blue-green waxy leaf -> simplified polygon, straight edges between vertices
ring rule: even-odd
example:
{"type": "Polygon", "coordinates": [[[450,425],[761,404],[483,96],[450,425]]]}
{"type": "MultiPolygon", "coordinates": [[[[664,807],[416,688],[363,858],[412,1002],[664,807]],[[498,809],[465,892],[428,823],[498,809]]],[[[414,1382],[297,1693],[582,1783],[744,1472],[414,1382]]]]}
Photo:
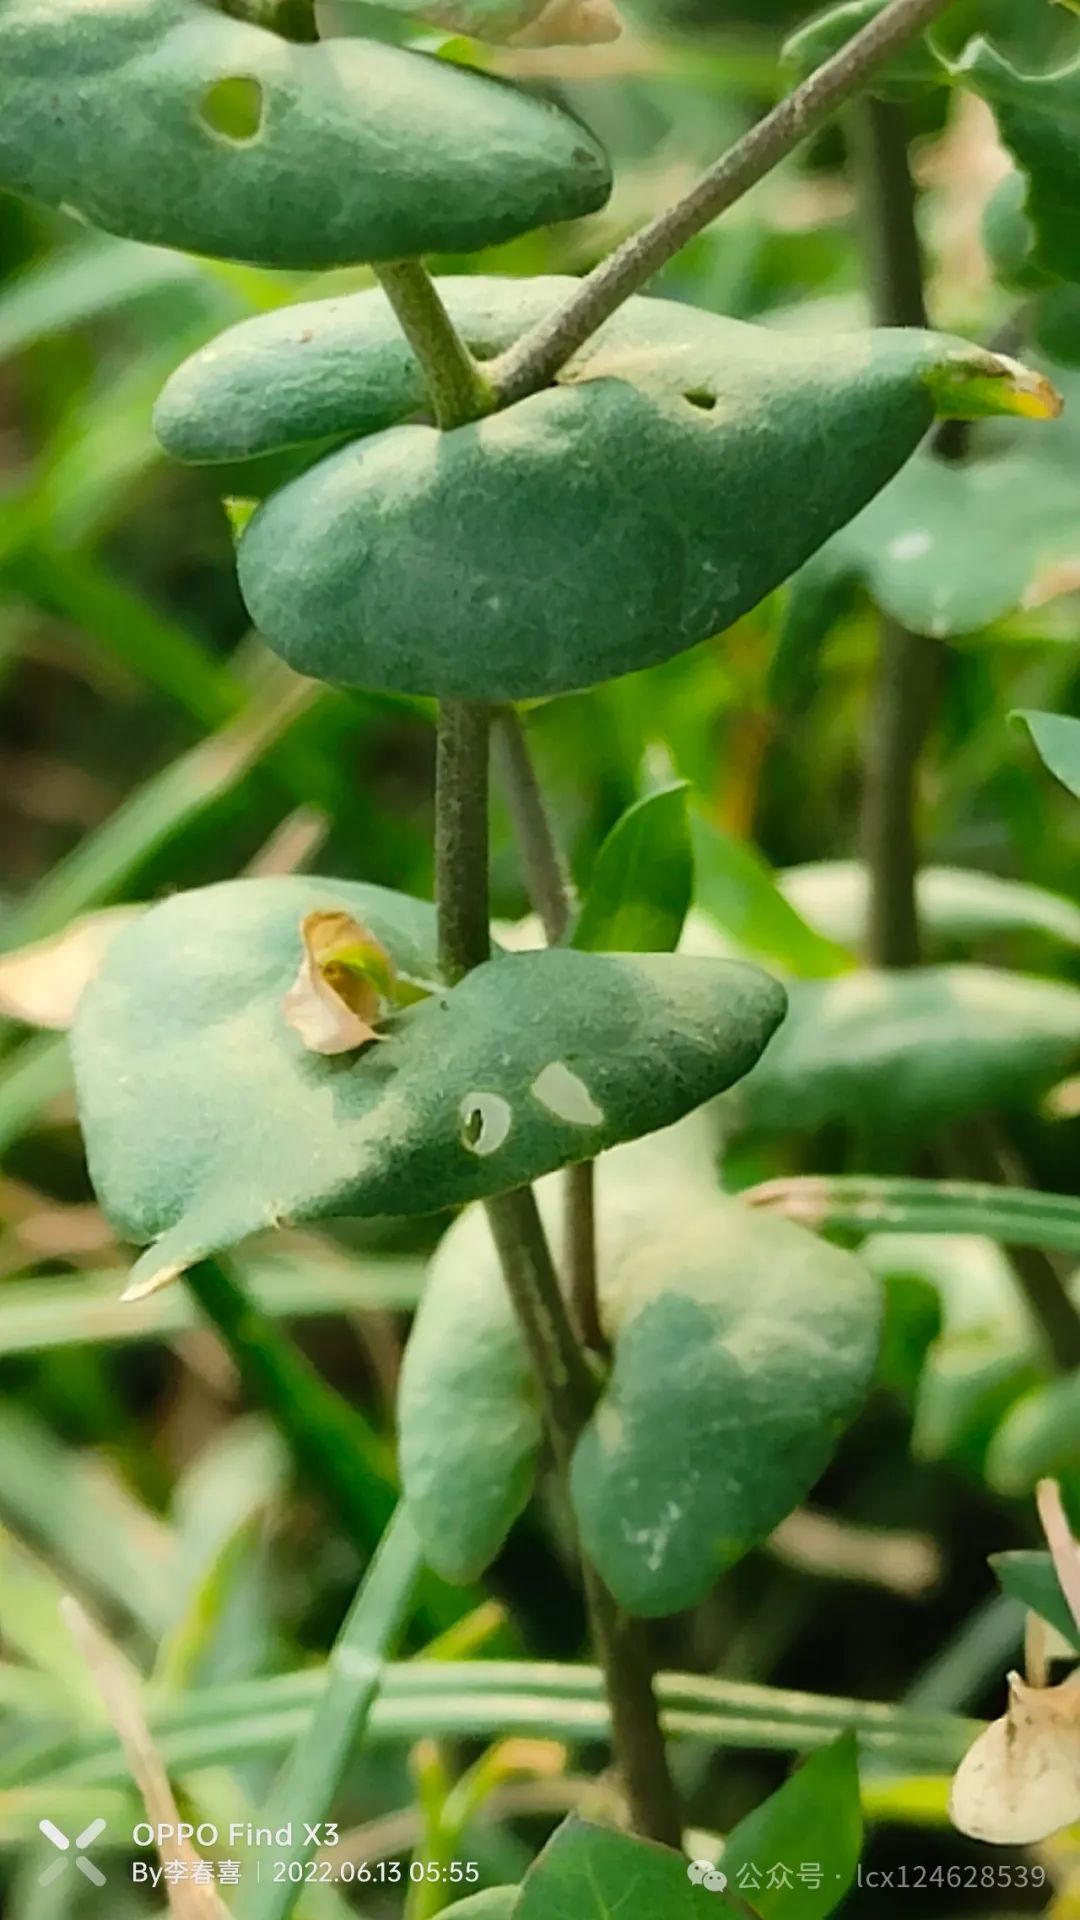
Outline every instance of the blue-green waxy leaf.
{"type": "Polygon", "coordinates": [[[382,44],[352,39],[302,46],[190,0],[2,0],[0,7],[0,185],[39,200],[72,207],[94,224],[129,238],[272,266],[308,268],[486,246],[544,223],[592,211],[606,199],[610,183],[606,158],[586,130],[557,107],[460,67],[382,44]]]}
{"type": "Polygon", "coordinates": [[[513,1920],[645,1920],[732,1920],[734,1909],[718,1887],[710,1889],[692,1874],[686,1856],[626,1833],[572,1819],[561,1827],[527,1874],[513,1920]]]}
{"type": "Polygon", "coordinates": [[[678,944],[693,892],[694,864],[689,829],[685,782],[649,795],[630,806],[600,847],[574,933],[573,945],[584,950],[673,951],[678,944]]]}
{"type": "Polygon", "coordinates": [[[731,1887],[745,1894],[759,1920],[823,1920],[843,1903],[856,1874],[864,1839],[855,1735],[849,1733],[809,1757],[781,1787],[743,1819],[729,1836],[720,1863],[731,1887]]]}
{"type": "MultiPolygon", "coordinates": [[[[879,1322],[878,1288],[858,1260],[783,1220],[749,1209],[720,1193],[698,1129],[689,1121],[669,1134],[624,1149],[599,1164],[599,1314],[613,1353],[612,1372],[575,1456],[571,1486],[585,1549],[622,1605],[638,1614],[659,1615],[692,1606],[707,1594],[719,1573],[765,1536],[808,1491],[870,1382],[879,1322]]],[[[481,1575],[530,1495],[542,1441],[541,1418],[528,1364],[483,1213],[474,1209],[455,1223],[439,1248],[407,1351],[398,1409],[404,1486],[427,1553],[444,1576],[463,1581],[481,1575]]],[[[560,1224],[561,1182],[553,1179],[540,1187],[541,1208],[552,1231],[560,1224]]]]}
{"type": "Polygon", "coordinates": [[[301,672],[335,683],[486,700],[547,696],[653,665],[719,632],[770,592],[871,498],[913,451],[937,408],[950,413],[1013,405],[1026,377],[1009,362],[937,336],[900,331],[802,339],[696,315],[680,320],[664,313],[654,343],[599,345],[572,380],[453,433],[418,424],[395,427],[334,452],[266,501],[245,528],[238,554],[240,589],[267,642],[301,672]]]}
{"type": "Polygon", "coordinates": [[[130,1239],[156,1241],[136,1269],[136,1280],[182,1265],[269,1225],[336,1214],[423,1213],[500,1191],[673,1121],[748,1071],[784,1013],[784,991],[754,967],[668,955],[590,955],[567,950],[498,956],[451,990],[436,991],[386,1018],[378,1041],[332,1057],[307,1050],[282,1008],[304,956],[299,922],[312,913],[340,911],[360,921],[405,976],[431,980],[434,913],[424,905],[375,888],[307,877],[229,883],[174,897],[151,910],[113,945],[103,970],[80,1002],[73,1038],[78,1090],[92,1174],[109,1217],[130,1239]]]}
{"type": "MultiPolygon", "coordinates": [[[[921,450],[901,473],[813,559],[794,588],[792,602],[821,600],[824,621],[833,613],[823,589],[828,579],[858,578],[884,612],[914,631],[945,639],[976,632],[1015,612],[1035,608],[1075,589],[1080,555],[1080,453],[1076,409],[1080,387],[1074,376],[1054,375],[1067,401],[1061,417],[1045,419],[1034,434],[1018,424],[988,430],[986,444],[976,443],[975,456],[958,464],[921,450]]],[[[1053,405],[1048,391],[1042,402],[1033,394],[1034,405],[1053,405]]],[[[800,609],[794,604],[787,618],[799,620],[800,609]]]]}
{"type": "Polygon", "coordinates": [[[1037,710],[1022,710],[1017,715],[1027,726],[1037,751],[1046,767],[1071,793],[1080,799],[1080,719],[1037,710]]]}
{"type": "Polygon", "coordinates": [[[1021,1105],[1080,1059],[1080,989],[1064,982],[979,966],[959,964],[893,972],[866,970],[827,981],[801,981],[791,986],[789,1017],[774,1046],[740,1091],[739,1108],[752,1126],[800,1131],[837,1121],[894,1143],[983,1110],[1021,1105]]]}

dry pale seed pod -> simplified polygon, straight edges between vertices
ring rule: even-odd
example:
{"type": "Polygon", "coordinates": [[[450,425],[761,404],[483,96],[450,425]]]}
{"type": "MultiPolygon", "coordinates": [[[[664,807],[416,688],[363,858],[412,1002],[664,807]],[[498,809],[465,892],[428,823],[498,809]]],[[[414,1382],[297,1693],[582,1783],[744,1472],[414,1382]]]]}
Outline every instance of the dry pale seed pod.
{"type": "Polygon", "coordinates": [[[961,1833],[997,1845],[1023,1845],[1037,1842],[1080,1819],[1080,1680],[1074,1675],[1057,1687],[1031,1687],[1016,1672],[1009,1674],[1009,1703],[1005,1714],[982,1733],[966,1755],[954,1779],[950,1799],[950,1817],[961,1833]]]}

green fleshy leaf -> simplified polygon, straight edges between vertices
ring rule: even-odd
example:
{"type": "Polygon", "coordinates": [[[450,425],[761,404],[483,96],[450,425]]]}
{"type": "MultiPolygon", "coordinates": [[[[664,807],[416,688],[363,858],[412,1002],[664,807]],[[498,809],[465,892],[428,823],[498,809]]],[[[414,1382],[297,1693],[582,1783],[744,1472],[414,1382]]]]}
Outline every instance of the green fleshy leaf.
{"type": "Polygon", "coordinates": [[[1049,1623],[1080,1653],[1080,1632],[1061,1587],[1049,1551],[1018,1550],[991,1555],[989,1563],[1003,1591],[1019,1601],[1049,1623]]]}
{"type": "MultiPolygon", "coordinates": [[[[1071,946],[1080,946],[1080,907],[1068,899],[1027,882],[962,868],[926,867],[918,874],[917,893],[920,922],[931,945],[974,945],[1016,934],[1035,933],[1071,946]]],[[[850,948],[860,948],[865,938],[870,886],[865,864],[855,861],[819,861],[788,869],[777,877],[782,895],[822,937],[850,948]]]]}
{"type": "Polygon", "coordinates": [[[268,642],[300,672],[335,683],[493,701],[554,695],[655,664],[719,632],[763,598],[863,506],[909,456],[931,420],[934,388],[953,415],[985,407],[988,381],[1007,403],[1028,380],[985,352],[912,330],[802,340],[699,315],[681,318],[682,345],[673,345],[675,321],[665,315],[655,344],[599,346],[571,383],[541,392],[492,417],[448,433],[420,425],[400,426],[340,449],[266,501],[245,531],[237,556],[241,588],[252,617],[268,642]]]}
{"type": "Polygon", "coordinates": [[[1016,717],[1025,723],[1044,765],[1073,794],[1080,799],[1080,719],[1032,710],[1020,710],[1016,717]]]}
{"type": "MultiPolygon", "coordinates": [[[[954,464],[923,451],[812,561],[794,588],[793,601],[805,591],[823,600],[825,619],[831,610],[821,579],[858,578],[880,608],[910,629],[941,639],[977,632],[1010,614],[1076,590],[1080,576],[1080,448],[1074,404],[1061,419],[1041,425],[1036,432],[999,430],[1007,443],[982,445],[972,459],[954,464]]],[[[1061,382],[1069,402],[1080,400],[1080,386],[1074,377],[1061,382]]]]}
{"type": "Polygon", "coordinates": [[[597,951],[673,951],[678,944],[693,892],[694,868],[687,813],[686,782],[652,793],[629,807],[600,847],[572,940],[575,948],[597,951]]]}
{"type": "Polygon", "coordinates": [[[753,1912],[763,1920],[824,1920],[842,1903],[855,1878],[863,1842],[857,1747],[854,1735],[849,1733],[809,1757],[777,1791],[740,1822],[728,1839],[720,1863],[732,1888],[750,1897],[753,1912]]]}
{"type": "Polygon", "coordinates": [[[312,268],[488,246],[539,225],[592,211],[605,201],[611,183],[606,158],[583,126],[552,104],[451,64],[379,43],[349,40],[303,46],[189,0],[5,0],[0,8],[0,184],[29,197],[73,208],[94,224],[132,239],[270,266],[312,268]]]}
{"type": "Polygon", "coordinates": [[[891,972],[866,970],[823,982],[805,981],[791,985],[789,1016],[779,1037],[741,1089],[738,1108],[751,1126],[801,1133],[835,1121],[896,1143],[983,1110],[1023,1104],[1080,1058],[1080,989],[1064,982],[970,965],[955,965],[891,972]]]}
{"type": "MultiPolygon", "coordinates": [[[[767,1534],[810,1488],[870,1381],[879,1320],[878,1290],[858,1260],[773,1216],[755,1212],[719,1193],[700,1135],[683,1127],[605,1158],[598,1170],[600,1320],[614,1351],[613,1371],[575,1457],[572,1486],[584,1545],[620,1603],[633,1613],[659,1615],[698,1604],[723,1570],[767,1534]]],[[[542,1424],[528,1364],[483,1213],[475,1209],[454,1225],[440,1246],[407,1351],[399,1408],[403,1482],[428,1555],[444,1576],[464,1581],[484,1572],[529,1497],[542,1444],[542,1424]]],[[[544,1220],[556,1230],[564,1197],[556,1179],[539,1189],[544,1220]]]]}
{"type": "Polygon", "coordinates": [[[828,977],[851,966],[851,955],[843,950],[846,938],[817,925],[798,900],[793,901],[785,893],[782,876],[773,876],[753,846],[726,833],[697,812],[691,817],[696,880],[695,903],[719,929],[747,952],[776,961],[798,975],[828,977]]]}
{"type": "MultiPolygon", "coordinates": [[[[1080,109],[1080,54],[1075,51],[1075,23],[1070,24],[1072,46],[1059,64],[1041,72],[1022,51],[1015,59],[984,36],[973,40],[949,67],[953,79],[979,92],[993,107],[1003,141],[1028,182],[1023,211],[1033,233],[1031,259],[1036,265],[1066,280],[1080,280],[1080,226],[1075,215],[1080,198],[1080,144],[1075,136],[1080,109]]],[[[1053,17],[1052,8],[1029,8],[1022,12],[1053,17]]],[[[1056,18],[1068,20],[1063,11],[1056,18]]]]}
{"type": "Polygon", "coordinates": [[[513,1920],[617,1920],[638,1920],[725,1920],[732,1920],[734,1910],[728,1901],[693,1880],[686,1856],[623,1832],[572,1819],[559,1829],[527,1874],[513,1920]]]}
{"type": "Polygon", "coordinates": [[[791,1224],[719,1194],[678,1202],[656,1193],[651,1228],[641,1219],[637,1235],[613,1262],[602,1290],[602,1315],[615,1347],[611,1378],[574,1457],[572,1491],[584,1548],[618,1601],[631,1613],[660,1617],[701,1603],[719,1575],[767,1535],[809,1493],[868,1389],[876,1357],[880,1312],[878,1289],[858,1259],[791,1224]]]}
{"type": "Polygon", "coordinates": [[[993,1437],[986,1463],[986,1478],[993,1488],[1011,1497],[1030,1494],[1044,1477],[1063,1479],[1080,1471],[1080,1375],[1075,1374],[1040,1384],[1013,1405],[993,1437]]]}
{"type": "Polygon", "coordinates": [[[301,961],[300,921],[311,911],[340,909],[362,922],[406,977],[433,978],[433,910],[382,889],[308,877],[234,882],[180,895],[153,908],[113,945],[103,970],[80,1001],[73,1037],[77,1082],[92,1174],[108,1216],[128,1238],[157,1242],[136,1267],[135,1281],[150,1280],[271,1225],[338,1214],[423,1213],[503,1190],[675,1120],[749,1070],[784,1013],[784,991],[752,966],[674,956],[599,956],[562,950],[499,956],[459,983],[387,1018],[378,1042],[333,1058],[306,1051],[281,1008],[301,961]]]}

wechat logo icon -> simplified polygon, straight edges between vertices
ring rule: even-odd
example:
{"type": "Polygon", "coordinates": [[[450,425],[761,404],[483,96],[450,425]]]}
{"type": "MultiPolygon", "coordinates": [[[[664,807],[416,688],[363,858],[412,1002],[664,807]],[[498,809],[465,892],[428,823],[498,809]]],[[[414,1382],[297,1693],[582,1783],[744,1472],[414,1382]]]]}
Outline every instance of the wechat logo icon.
{"type": "Polygon", "coordinates": [[[696,1861],[688,1866],[688,1879],[695,1885],[703,1887],[706,1891],[720,1893],[727,1888],[727,1876],[708,1861],[696,1861]]]}

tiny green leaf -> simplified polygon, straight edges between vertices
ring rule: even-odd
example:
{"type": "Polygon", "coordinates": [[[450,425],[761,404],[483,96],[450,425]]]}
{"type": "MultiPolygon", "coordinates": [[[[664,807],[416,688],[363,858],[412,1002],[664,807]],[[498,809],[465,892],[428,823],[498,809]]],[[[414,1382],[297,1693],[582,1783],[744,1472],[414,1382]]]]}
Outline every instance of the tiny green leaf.
{"type": "Polygon", "coordinates": [[[1080,1633],[1059,1582],[1052,1558],[1047,1551],[1018,1550],[991,1555],[989,1563],[1002,1589],[1048,1622],[1080,1653],[1080,1633]]]}
{"type": "Polygon", "coordinates": [[[1039,755],[1048,769],[1073,795],[1080,798],[1080,719],[1032,710],[1021,710],[1016,716],[1027,725],[1039,755]]]}
{"type": "Polygon", "coordinates": [[[120,937],[80,1003],[72,1041],[91,1170],[109,1217],[130,1239],[156,1241],[135,1270],[135,1287],[154,1285],[206,1254],[279,1222],[353,1213],[424,1213],[507,1189],[677,1119],[748,1071],[784,1013],[784,991],[752,966],[671,955],[595,955],[563,950],[498,956],[459,983],[388,1015],[376,1043],[337,1058],[309,1052],[282,1008],[302,958],[301,922],[309,913],[338,911],[357,919],[388,953],[398,975],[428,981],[435,975],[433,909],[382,889],[307,877],[227,883],[163,901],[120,937]]]}
{"type": "MultiPolygon", "coordinates": [[[[1080,55],[1073,53],[1047,71],[1036,71],[1021,57],[1017,63],[986,37],[977,37],[949,67],[955,80],[978,91],[992,105],[1004,143],[1027,178],[1028,187],[1024,210],[1034,234],[1032,258],[1039,265],[1066,280],[1080,280],[1080,229],[1074,215],[1080,195],[1080,150],[1074,133],[1080,105],[1080,55]]],[[[1051,9],[1031,8],[1024,12],[1050,15],[1051,9]]]]}
{"type": "Polygon", "coordinates": [[[520,1888],[516,1886],[505,1886],[486,1890],[454,1905],[453,1920],[513,1920],[520,1895],[520,1888]]]}
{"type": "Polygon", "coordinates": [[[455,65],[380,43],[347,39],[301,46],[191,0],[4,0],[0,10],[0,185],[47,203],[75,208],[89,221],[119,235],[194,252],[282,267],[312,268],[487,246],[542,224],[592,211],[606,200],[611,180],[605,155],[582,125],[549,102],[455,65]]]}
{"type": "Polygon", "coordinates": [[[854,1734],[847,1734],[808,1758],[779,1789],[739,1823],[729,1837],[720,1863],[732,1888],[745,1894],[759,1920],[825,1920],[843,1901],[855,1877],[863,1841],[857,1747],[854,1734]]]}
{"type": "Polygon", "coordinates": [[[1037,1385],[1012,1406],[993,1438],[986,1462],[986,1477],[991,1486],[1011,1497],[1030,1494],[1044,1477],[1067,1477],[1080,1468],[1080,1375],[1073,1374],[1037,1385]]]}
{"type": "Polygon", "coordinates": [[[572,1819],[559,1829],[527,1874],[513,1920],[629,1920],[632,1915],[653,1920],[730,1920],[734,1910],[727,1900],[691,1878],[691,1864],[685,1856],[626,1833],[572,1819]]]}
{"type": "Polygon", "coordinates": [[[687,812],[685,781],[639,799],[619,820],[599,850],[572,940],[576,948],[596,951],[672,951],[677,947],[692,895],[694,870],[687,812]]]}

